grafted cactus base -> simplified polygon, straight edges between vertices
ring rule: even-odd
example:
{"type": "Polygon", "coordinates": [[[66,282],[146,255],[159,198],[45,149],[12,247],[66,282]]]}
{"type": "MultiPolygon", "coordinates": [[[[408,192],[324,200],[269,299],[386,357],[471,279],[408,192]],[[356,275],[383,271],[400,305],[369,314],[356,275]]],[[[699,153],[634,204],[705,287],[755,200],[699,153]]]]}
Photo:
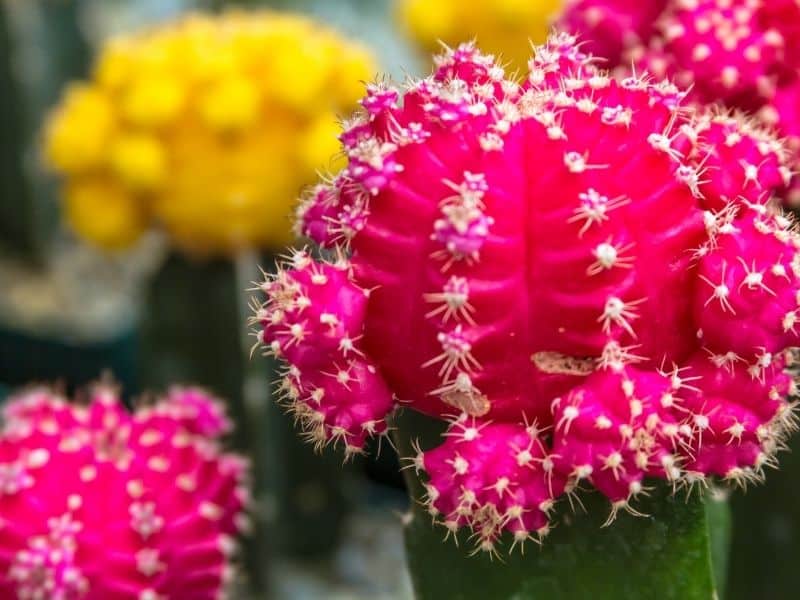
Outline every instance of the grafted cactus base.
{"type": "MultiPolygon", "coordinates": [[[[470,556],[471,543],[464,531],[459,533],[458,546],[451,538],[442,544],[443,528],[433,526],[424,506],[417,501],[424,492],[418,475],[408,468],[404,473],[413,501],[405,531],[407,559],[416,598],[420,600],[490,598],[500,600],[565,600],[590,598],[596,600],[678,599],[683,600],[723,598],[720,586],[724,581],[729,518],[727,504],[694,492],[688,500],[683,493],[672,497],[671,488],[657,481],[651,494],[637,506],[647,517],[620,514],[611,527],[601,527],[609,505],[597,491],[580,495],[585,511],[574,501],[574,512],[565,499],[558,507],[558,522],[541,547],[528,541],[522,554],[518,546],[511,554],[501,551],[499,558],[480,553],[470,556]]],[[[402,456],[413,457],[412,443],[418,439],[422,449],[439,443],[442,423],[406,409],[395,420],[394,438],[402,456]]],[[[503,540],[507,549],[513,540],[503,540]]]]}

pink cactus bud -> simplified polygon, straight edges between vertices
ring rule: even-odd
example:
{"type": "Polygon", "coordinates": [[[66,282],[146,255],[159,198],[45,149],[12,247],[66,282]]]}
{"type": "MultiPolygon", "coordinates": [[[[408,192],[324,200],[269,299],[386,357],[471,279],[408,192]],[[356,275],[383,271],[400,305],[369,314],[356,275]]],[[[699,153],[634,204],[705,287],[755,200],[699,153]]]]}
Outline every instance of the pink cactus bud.
{"type": "Polygon", "coordinates": [[[598,371],[564,397],[555,399],[552,405],[555,423],[553,450],[559,470],[568,473],[576,480],[587,479],[613,501],[615,507],[628,507],[628,501],[642,492],[645,475],[679,480],[681,473],[678,463],[679,446],[691,437],[683,425],[685,418],[675,411],[678,391],[666,373],[641,372],[634,368],[618,370],[612,369],[598,371]]]}
{"type": "Polygon", "coordinates": [[[217,438],[229,425],[219,404],[198,389],[174,389],[167,398],[131,414],[123,406],[113,388],[98,386],[92,392],[87,405],[72,404],[46,389],[34,388],[8,400],[0,441],[0,596],[21,598],[150,600],[161,598],[188,597],[213,600],[220,597],[231,571],[230,560],[235,536],[244,523],[247,466],[243,458],[220,451],[217,438]]]}
{"type": "Polygon", "coordinates": [[[798,288],[800,281],[800,266],[798,262],[798,239],[789,228],[792,224],[787,218],[775,215],[748,214],[720,227],[707,244],[705,254],[699,259],[698,274],[701,284],[694,290],[694,319],[704,346],[715,353],[733,352],[743,357],[757,352],[778,353],[788,346],[797,346],[798,288]]]}
{"type": "Polygon", "coordinates": [[[392,396],[373,362],[367,358],[361,348],[366,307],[369,293],[352,282],[347,263],[329,264],[315,261],[304,252],[296,252],[291,259],[291,269],[282,270],[261,286],[270,298],[255,317],[262,329],[261,338],[270,340],[269,351],[286,360],[289,365],[283,377],[282,392],[289,408],[301,422],[309,439],[320,447],[330,442],[342,442],[348,455],[361,451],[368,438],[386,433],[385,415],[392,409],[392,396]]]}
{"type": "Polygon", "coordinates": [[[794,427],[792,414],[784,400],[787,394],[794,394],[794,383],[784,370],[785,362],[782,355],[775,356],[763,351],[758,354],[745,357],[729,352],[725,354],[698,355],[688,362],[684,377],[690,381],[683,396],[684,406],[692,415],[689,425],[692,429],[691,450],[687,455],[684,467],[690,475],[716,474],[738,483],[761,479],[763,475],[761,468],[774,460],[775,445],[782,443],[784,429],[794,427]]]}
{"type": "Polygon", "coordinates": [[[448,428],[446,442],[433,450],[418,453],[413,462],[414,468],[423,469],[431,475],[426,487],[429,512],[442,520],[445,526],[452,532],[463,526],[469,527],[477,537],[479,549],[494,553],[495,544],[503,531],[511,532],[515,544],[521,544],[530,539],[538,543],[549,533],[549,513],[564,488],[564,479],[556,472],[542,441],[541,432],[535,425],[490,424],[462,415],[448,428]]]}
{"type": "Polygon", "coordinates": [[[338,213],[338,200],[333,189],[326,185],[318,185],[309,192],[307,196],[300,204],[297,210],[297,225],[295,233],[299,236],[305,236],[322,246],[328,246],[334,244],[336,236],[333,230],[336,217],[338,213]]]}
{"type": "Polygon", "coordinates": [[[484,550],[492,550],[503,528],[522,538],[545,527],[546,506],[563,491],[571,494],[586,479],[612,500],[612,516],[629,505],[648,476],[691,484],[708,475],[729,476],[731,465],[759,474],[792,424],[785,396],[789,380],[778,357],[797,342],[799,237],[769,201],[773,188],[784,183],[783,149],[773,138],[733,116],[712,115],[684,103],[685,91],[642,74],[616,82],[598,70],[570,35],[559,34],[538,50],[522,83],[506,79],[501,68],[468,44],[440,56],[433,76],[409,84],[403,95],[381,103],[371,90],[356,144],[378,152],[367,159],[359,149],[325,194],[362,207],[363,227],[332,247],[335,264],[315,262],[301,252],[262,286],[268,300],[257,310],[258,335],[268,349],[288,360],[285,395],[316,443],[341,438],[350,452],[359,449],[367,435],[383,432],[395,398],[414,409],[442,419],[457,413],[443,446],[422,453],[414,464],[428,476],[429,508],[450,528],[471,527],[484,550]],[[723,433],[739,417],[748,429],[747,448],[723,433]],[[521,470],[513,454],[527,448],[532,457],[521,470]],[[507,517],[521,509],[522,521],[507,517]]]}

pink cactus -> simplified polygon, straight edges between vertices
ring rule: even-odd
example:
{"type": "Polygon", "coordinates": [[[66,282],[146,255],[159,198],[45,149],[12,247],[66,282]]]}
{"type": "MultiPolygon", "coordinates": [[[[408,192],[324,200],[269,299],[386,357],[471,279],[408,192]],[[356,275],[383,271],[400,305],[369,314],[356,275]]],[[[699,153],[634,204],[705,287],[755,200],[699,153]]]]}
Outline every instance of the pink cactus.
{"type": "Polygon", "coordinates": [[[242,458],[221,452],[217,440],[229,423],[214,400],[200,390],[175,388],[167,397],[132,414],[124,408],[112,387],[98,386],[93,389],[87,405],[71,404],[46,388],[31,389],[10,399],[4,410],[4,422],[0,438],[0,597],[9,598],[67,600],[156,600],[164,598],[216,599],[222,597],[224,583],[231,572],[229,557],[235,548],[235,535],[245,523],[242,512],[246,502],[246,464],[242,458]]]}
{"type": "Polygon", "coordinates": [[[561,494],[589,481],[613,502],[612,517],[642,491],[645,476],[689,484],[715,474],[736,482],[758,478],[793,422],[786,397],[793,385],[785,370],[788,348],[798,343],[800,287],[800,239],[774,205],[771,192],[785,184],[785,155],[777,141],[740,119],[683,106],[684,93],[669,83],[652,83],[647,75],[616,82],[597,69],[569,35],[559,34],[538,50],[524,83],[509,80],[492,58],[465,44],[439,58],[433,76],[410,83],[403,94],[384,84],[368,88],[365,112],[355,117],[341,139],[350,164],[328,183],[313,189],[300,208],[298,229],[322,246],[321,261],[302,250],[261,286],[267,298],[254,318],[266,350],[286,360],[285,399],[315,443],[342,442],[348,453],[359,452],[368,438],[386,434],[386,419],[398,403],[450,422],[443,445],[419,451],[413,465],[427,475],[428,507],[448,528],[471,527],[482,550],[492,551],[503,530],[520,542],[546,534],[548,509],[561,494]]]}
{"type": "Polygon", "coordinates": [[[686,150],[693,162],[702,164],[705,172],[714,174],[710,177],[704,177],[697,182],[697,191],[703,198],[703,207],[716,212],[723,210],[729,203],[763,205],[769,201],[772,194],[782,195],[791,181],[792,175],[789,165],[791,157],[784,146],[762,128],[755,125],[752,119],[741,116],[733,116],[713,111],[697,119],[691,134],[691,147],[686,150]]]}
{"type": "MultiPolygon", "coordinates": [[[[794,174],[800,173],[800,77],[797,80],[779,87],[771,103],[762,108],[759,115],[763,121],[773,127],[786,137],[786,143],[795,159],[793,165],[794,174]]],[[[800,178],[794,177],[790,188],[786,196],[786,204],[795,210],[800,209],[800,178]]],[[[799,32],[795,39],[800,40],[799,32]]]]}
{"type": "Polygon", "coordinates": [[[579,33],[585,43],[584,50],[607,60],[610,66],[615,66],[621,63],[629,50],[649,40],[652,34],[655,21],[667,6],[668,0],[652,0],[648,1],[630,0],[568,0],[558,26],[566,31],[579,33]]]}
{"type": "Polygon", "coordinates": [[[797,36],[800,31],[800,5],[794,0],[668,0],[657,2],[578,0],[568,5],[559,24],[561,28],[578,34],[614,67],[630,68],[632,60],[658,77],[667,76],[691,91],[693,97],[702,102],[721,102],[738,109],[755,110],[772,98],[777,87],[796,79],[800,60],[800,48],[797,36]]]}
{"type": "Polygon", "coordinates": [[[770,105],[764,108],[761,116],[764,121],[780,130],[780,132],[788,138],[788,144],[792,150],[796,152],[800,151],[800,79],[779,88],[770,105]]]}
{"type": "Polygon", "coordinates": [[[742,109],[755,110],[772,96],[786,56],[786,39],[761,9],[763,3],[759,0],[733,0],[725,2],[714,0],[681,0],[673,3],[660,19],[658,25],[659,35],[653,36],[643,60],[649,70],[658,76],[668,76],[684,87],[692,87],[692,92],[701,102],[722,102],[742,109]]]}

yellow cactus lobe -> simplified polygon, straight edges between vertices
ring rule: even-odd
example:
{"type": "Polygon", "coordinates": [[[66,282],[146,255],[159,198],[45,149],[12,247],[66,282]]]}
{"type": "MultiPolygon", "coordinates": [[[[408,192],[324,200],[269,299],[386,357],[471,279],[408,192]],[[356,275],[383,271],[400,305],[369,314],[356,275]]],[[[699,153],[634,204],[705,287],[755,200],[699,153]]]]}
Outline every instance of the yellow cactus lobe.
{"type": "Polygon", "coordinates": [[[126,247],[135,242],[146,229],[147,224],[142,205],[125,192],[123,188],[112,180],[97,178],[78,179],[69,182],[64,193],[66,218],[69,224],[78,235],[103,248],[112,250],[126,247]]]}
{"type": "Polygon", "coordinates": [[[475,0],[468,2],[461,0],[441,0],[434,2],[423,0],[397,0],[398,16],[411,38],[427,51],[438,51],[439,41],[452,45],[475,39],[486,50],[501,56],[504,61],[510,61],[510,69],[524,70],[530,54],[530,44],[544,42],[554,19],[565,3],[565,0],[475,0]]]}
{"type": "Polygon", "coordinates": [[[100,91],[84,85],[74,85],[67,89],[62,104],[51,116],[46,126],[45,145],[46,158],[58,170],[70,174],[101,166],[113,132],[115,119],[112,105],[107,97],[100,91]]]}
{"type": "Polygon", "coordinates": [[[260,110],[260,91],[254,83],[243,77],[228,77],[214,84],[201,101],[200,108],[202,116],[209,127],[219,131],[242,129],[253,125],[258,118],[260,110]]]}
{"type": "Polygon", "coordinates": [[[299,156],[305,167],[309,170],[313,170],[317,168],[323,168],[334,173],[344,166],[344,157],[338,152],[340,148],[338,137],[341,133],[341,127],[334,113],[322,113],[310,122],[302,133],[298,146],[299,156]]]}
{"type": "Polygon", "coordinates": [[[335,67],[331,91],[337,95],[338,104],[345,106],[353,105],[364,96],[364,83],[372,79],[377,71],[377,66],[371,53],[367,48],[359,44],[350,44],[340,50],[338,63],[335,67]]]}
{"type": "Polygon", "coordinates": [[[164,25],[109,40],[101,50],[90,81],[70,86],[45,126],[45,153],[50,166],[65,178],[65,212],[73,230],[86,239],[107,248],[120,248],[135,241],[145,227],[163,228],[177,246],[191,253],[230,254],[245,248],[280,248],[291,241],[290,215],[300,189],[317,180],[317,172],[336,169],[338,115],[349,114],[363,93],[363,82],[372,80],[377,70],[368,49],[305,17],[265,11],[236,12],[213,16],[194,14],[164,25]]]}
{"type": "Polygon", "coordinates": [[[161,184],[167,175],[167,162],[164,149],[155,137],[144,134],[131,133],[120,136],[115,140],[111,148],[110,160],[113,173],[126,185],[136,190],[145,190],[154,188],[161,184]]]}
{"type": "Polygon", "coordinates": [[[183,107],[185,98],[184,90],[179,82],[164,75],[142,77],[131,85],[122,99],[120,109],[125,120],[133,125],[147,128],[163,126],[173,121],[179,114],[183,107]]]}
{"type": "MultiPolygon", "coordinates": [[[[398,11],[400,19],[411,36],[423,47],[428,50],[434,51],[439,41],[452,40],[457,34],[459,27],[456,21],[458,9],[457,3],[449,0],[444,0],[440,2],[430,2],[426,0],[400,0],[398,4],[398,11]]],[[[465,41],[469,41],[475,34],[468,34],[465,41]]]]}

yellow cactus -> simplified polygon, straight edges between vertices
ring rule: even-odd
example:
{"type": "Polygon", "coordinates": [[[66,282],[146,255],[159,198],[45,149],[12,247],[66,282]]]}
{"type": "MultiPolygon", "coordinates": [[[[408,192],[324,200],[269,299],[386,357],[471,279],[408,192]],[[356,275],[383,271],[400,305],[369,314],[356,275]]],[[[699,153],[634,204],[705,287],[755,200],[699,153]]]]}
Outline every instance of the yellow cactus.
{"type": "Polygon", "coordinates": [[[112,179],[97,177],[84,178],[79,176],[70,181],[64,192],[65,210],[67,217],[79,235],[109,249],[125,248],[137,239],[147,227],[147,218],[142,205],[138,202],[117,182],[112,179]]]}
{"type": "Polygon", "coordinates": [[[555,17],[564,4],[566,0],[438,0],[434,2],[427,0],[396,0],[399,18],[410,36],[426,51],[437,50],[440,41],[452,46],[475,38],[482,48],[497,54],[510,63],[511,68],[524,71],[525,64],[531,53],[530,43],[540,43],[544,41],[555,17]]]}
{"type": "Polygon", "coordinates": [[[336,169],[338,115],[348,115],[376,70],[368,49],[305,17],[264,11],[250,12],[237,11],[217,16],[191,15],[176,22],[109,40],[100,51],[91,81],[70,86],[45,126],[44,148],[47,161],[65,179],[65,215],[76,234],[107,249],[119,249],[133,243],[150,225],[164,228],[178,247],[196,254],[231,254],[243,248],[280,248],[291,240],[290,214],[299,189],[317,179],[317,172],[336,169]]]}
{"type": "Polygon", "coordinates": [[[76,173],[97,168],[102,164],[108,146],[113,136],[115,118],[114,109],[108,97],[99,91],[85,85],[75,85],[67,88],[62,102],[51,121],[46,141],[46,152],[53,166],[63,172],[76,173]]]}

